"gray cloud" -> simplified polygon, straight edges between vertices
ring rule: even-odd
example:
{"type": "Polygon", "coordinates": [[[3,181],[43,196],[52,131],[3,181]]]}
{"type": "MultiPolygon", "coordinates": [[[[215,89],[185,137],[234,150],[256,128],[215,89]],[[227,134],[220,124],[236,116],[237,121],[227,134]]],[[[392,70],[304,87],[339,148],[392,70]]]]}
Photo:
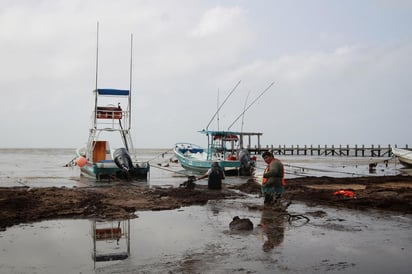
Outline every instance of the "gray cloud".
{"type": "MultiPolygon", "coordinates": [[[[2,96],[0,114],[3,147],[77,147],[87,141],[95,79],[96,35],[96,22],[100,21],[99,68],[99,87],[128,88],[129,81],[130,34],[134,33],[133,116],[133,136],[136,147],[171,147],[176,142],[185,141],[203,144],[203,136],[195,132],[204,128],[216,110],[219,96],[221,102],[238,81],[242,81],[239,87],[220,112],[219,127],[224,130],[243,110],[249,92],[249,103],[274,80],[276,84],[245,114],[244,131],[263,131],[262,143],[267,144],[383,144],[407,145],[412,135],[412,130],[409,126],[411,96],[409,74],[412,55],[411,5],[376,1],[348,1],[342,2],[318,1],[307,3],[288,1],[250,1],[244,2],[222,1],[55,1],[4,1],[0,14],[0,88],[2,96]]],[[[240,121],[231,128],[237,131],[241,126],[240,121]]]]}

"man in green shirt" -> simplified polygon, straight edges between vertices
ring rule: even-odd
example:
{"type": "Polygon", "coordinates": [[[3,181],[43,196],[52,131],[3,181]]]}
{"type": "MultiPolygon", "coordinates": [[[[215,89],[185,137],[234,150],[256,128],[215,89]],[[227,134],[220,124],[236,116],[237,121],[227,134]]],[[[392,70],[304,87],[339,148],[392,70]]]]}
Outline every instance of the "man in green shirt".
{"type": "Polygon", "coordinates": [[[273,204],[280,201],[281,196],[284,191],[285,180],[284,179],[284,167],[280,160],[275,158],[271,152],[267,151],[262,154],[262,158],[263,158],[267,165],[263,174],[262,185],[261,190],[264,197],[264,204],[267,205],[273,204]]]}

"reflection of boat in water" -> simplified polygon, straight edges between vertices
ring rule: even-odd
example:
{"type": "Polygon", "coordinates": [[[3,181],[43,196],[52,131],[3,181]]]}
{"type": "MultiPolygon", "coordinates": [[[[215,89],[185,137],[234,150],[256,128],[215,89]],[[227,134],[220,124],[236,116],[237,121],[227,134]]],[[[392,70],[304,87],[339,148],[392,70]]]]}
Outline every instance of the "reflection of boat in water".
{"type": "Polygon", "coordinates": [[[92,258],[94,262],[100,262],[120,260],[124,260],[130,257],[130,219],[126,220],[108,221],[98,221],[94,220],[92,224],[92,228],[93,248],[92,258]]]}
{"type": "Polygon", "coordinates": [[[392,148],[392,152],[398,159],[400,163],[407,167],[411,168],[412,166],[412,152],[411,150],[396,148],[392,148]]]}
{"type": "MultiPolygon", "coordinates": [[[[89,131],[89,137],[86,146],[76,150],[76,164],[80,167],[82,175],[98,180],[107,179],[146,179],[150,168],[148,162],[138,162],[133,145],[130,132],[131,126],[131,108],[132,104],[131,99],[131,77],[132,73],[130,71],[130,87],[128,90],[118,89],[99,89],[97,86],[97,78],[94,93],[95,96],[92,117],[92,125],[89,131]],[[109,143],[119,145],[117,149],[111,150],[109,143]]],[[[97,62],[96,63],[96,72],[97,70],[97,62]]]]}
{"type": "Polygon", "coordinates": [[[205,149],[198,145],[189,143],[176,143],[174,149],[174,153],[180,164],[184,169],[201,173],[206,172],[211,166],[212,162],[218,162],[219,166],[224,169],[227,174],[250,176],[254,173],[256,157],[251,157],[247,149],[241,148],[236,148],[238,147],[237,143],[243,135],[247,135],[249,133],[244,133],[232,131],[223,131],[203,130],[198,132],[206,135],[209,143],[205,149]]]}

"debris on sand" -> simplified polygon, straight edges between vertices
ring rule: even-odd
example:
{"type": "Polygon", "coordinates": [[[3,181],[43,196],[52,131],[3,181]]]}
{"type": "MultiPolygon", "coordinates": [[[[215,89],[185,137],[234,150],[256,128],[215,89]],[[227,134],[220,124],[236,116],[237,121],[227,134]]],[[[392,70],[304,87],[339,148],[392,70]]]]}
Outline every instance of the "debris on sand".
{"type": "Polygon", "coordinates": [[[249,218],[242,218],[242,219],[237,216],[235,216],[229,225],[230,230],[235,231],[246,231],[253,230],[254,225],[253,224],[250,220],[249,218]]]}
{"type": "MultiPolygon", "coordinates": [[[[68,188],[49,187],[41,188],[15,187],[6,187],[0,188],[0,230],[16,224],[59,218],[102,218],[106,219],[135,218],[135,212],[139,210],[165,210],[174,209],[184,206],[205,204],[210,200],[233,199],[245,197],[245,193],[260,193],[260,186],[254,179],[250,179],[244,184],[233,186],[226,186],[220,191],[208,190],[206,186],[196,185],[196,189],[182,187],[174,188],[151,187],[130,185],[117,185],[110,187],[68,188]]],[[[283,198],[289,201],[298,200],[314,205],[324,205],[357,209],[377,209],[395,211],[405,213],[412,213],[412,176],[371,176],[367,177],[333,178],[329,177],[306,177],[286,180],[285,192],[283,198]],[[338,197],[333,195],[336,190],[345,189],[348,184],[357,185],[355,198],[338,197]]]]}

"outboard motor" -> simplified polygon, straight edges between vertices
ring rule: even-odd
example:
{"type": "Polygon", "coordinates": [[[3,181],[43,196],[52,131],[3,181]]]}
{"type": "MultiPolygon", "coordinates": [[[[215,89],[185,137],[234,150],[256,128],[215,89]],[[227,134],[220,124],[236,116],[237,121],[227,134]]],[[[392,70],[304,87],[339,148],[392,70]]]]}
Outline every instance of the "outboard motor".
{"type": "Polygon", "coordinates": [[[115,163],[122,171],[127,172],[133,168],[133,164],[129,153],[128,152],[125,148],[117,148],[113,153],[113,158],[115,163]]]}
{"type": "Polygon", "coordinates": [[[253,175],[254,170],[255,166],[255,160],[251,159],[249,151],[246,149],[242,149],[238,151],[238,158],[241,164],[240,169],[240,175],[246,176],[250,176],[253,175]]]}

